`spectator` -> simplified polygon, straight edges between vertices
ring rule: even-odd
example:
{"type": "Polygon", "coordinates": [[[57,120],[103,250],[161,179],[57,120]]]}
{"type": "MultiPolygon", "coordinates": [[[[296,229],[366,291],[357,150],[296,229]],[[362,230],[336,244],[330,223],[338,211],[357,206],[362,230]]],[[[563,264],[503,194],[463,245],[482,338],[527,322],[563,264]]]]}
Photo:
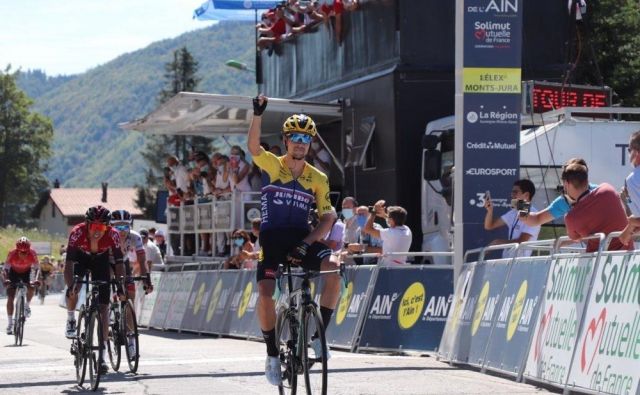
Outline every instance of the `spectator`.
{"type": "Polygon", "coordinates": [[[640,217],[640,130],[631,135],[628,148],[629,156],[629,162],[634,168],[632,172],[626,177],[623,193],[624,200],[628,207],[631,213],[635,217],[640,217]]]}
{"type": "MultiPolygon", "coordinates": [[[[560,195],[546,208],[537,212],[532,212],[528,215],[520,218],[520,221],[529,226],[538,226],[547,223],[564,216],[570,211],[571,207],[564,195],[560,195]]],[[[569,164],[576,163],[584,166],[588,169],[585,160],[581,158],[571,158],[562,167],[563,171],[569,164]]],[[[594,189],[598,186],[595,184],[589,184],[589,189],[594,189]]]]}
{"type": "MultiPolygon", "coordinates": [[[[578,241],[585,237],[598,233],[608,233],[624,230],[629,223],[620,199],[614,188],[606,183],[602,183],[594,189],[590,189],[588,179],[588,170],[586,166],[576,163],[571,163],[563,169],[562,178],[565,197],[572,208],[564,218],[568,236],[574,241],[578,241]]],[[[612,238],[607,250],[629,250],[634,247],[630,241],[624,242],[617,238],[612,238]]],[[[587,244],[587,252],[593,252],[598,250],[598,240],[589,240],[587,244]]]]}
{"type": "Polygon", "coordinates": [[[61,256],[66,253],[66,248],[64,244],[61,244],[59,250],[59,255],[61,256]]]}
{"type": "Polygon", "coordinates": [[[323,146],[316,134],[313,139],[313,140],[308,152],[308,161],[312,163],[316,168],[328,176],[330,171],[331,157],[327,150],[323,146]]]}
{"type": "Polygon", "coordinates": [[[345,225],[340,219],[336,217],[329,233],[320,241],[329,247],[333,252],[337,252],[341,250],[343,246],[343,237],[345,225]]]}
{"type": "MultiPolygon", "coordinates": [[[[368,206],[359,206],[356,210],[355,221],[357,226],[355,242],[347,244],[349,254],[366,253],[382,253],[382,241],[364,232],[365,226],[370,216],[368,206]]],[[[378,258],[364,258],[354,257],[355,263],[359,265],[364,264],[375,264],[378,258]]],[[[384,229],[379,224],[374,222],[373,225],[374,229],[379,231],[384,229]]]]}
{"type": "Polygon", "coordinates": [[[214,196],[218,198],[225,197],[231,191],[230,179],[229,175],[230,171],[229,164],[229,158],[224,155],[220,155],[217,160],[216,165],[217,170],[213,192],[214,196]]]}
{"type": "MultiPolygon", "coordinates": [[[[379,200],[373,207],[374,215],[369,216],[364,228],[365,233],[375,238],[382,240],[382,254],[389,253],[408,252],[412,241],[412,231],[405,225],[407,213],[405,209],[399,206],[391,206],[385,210],[385,200],[379,200]],[[385,218],[387,223],[388,228],[379,230],[373,226],[375,217],[385,218]]],[[[390,256],[388,257],[383,257],[379,263],[381,265],[385,265],[406,264],[407,256],[390,256]]]]}
{"type": "Polygon", "coordinates": [[[169,179],[165,178],[165,184],[171,195],[178,195],[182,201],[184,194],[189,190],[189,173],[184,165],[181,164],[176,156],[167,156],[167,165],[171,172],[171,178],[169,179]]]}
{"type": "Polygon", "coordinates": [[[347,247],[350,243],[358,243],[360,238],[359,233],[358,217],[356,214],[356,208],[358,204],[354,197],[349,196],[344,198],[342,202],[342,210],[341,214],[344,220],[345,229],[343,235],[343,247],[347,247]]]}
{"type": "Polygon", "coordinates": [[[236,210],[235,216],[237,228],[246,228],[245,223],[246,219],[243,212],[242,201],[251,201],[251,196],[243,195],[243,192],[251,192],[252,190],[248,175],[251,167],[245,159],[245,152],[239,146],[235,145],[231,148],[230,162],[229,160],[231,180],[231,187],[234,192],[234,203],[236,210]]]}
{"type": "Polygon", "coordinates": [[[232,248],[235,253],[225,262],[224,269],[250,269],[255,266],[255,262],[249,258],[248,254],[253,252],[253,245],[247,232],[241,229],[236,229],[231,236],[233,244],[232,248]]]}
{"type": "Polygon", "coordinates": [[[284,9],[282,5],[278,5],[273,13],[266,13],[267,17],[266,24],[263,23],[256,26],[259,35],[261,35],[257,44],[259,49],[263,49],[269,46],[272,48],[268,55],[272,54],[273,46],[281,42],[286,37],[288,26],[287,20],[284,14],[284,9]]]}
{"type": "Polygon", "coordinates": [[[256,192],[257,192],[261,191],[262,185],[262,174],[261,169],[254,162],[251,166],[251,171],[250,171],[248,176],[249,180],[249,183],[251,187],[251,191],[256,192]]]}
{"type": "MultiPolygon", "coordinates": [[[[512,243],[518,243],[537,240],[540,229],[540,226],[531,226],[527,225],[520,220],[523,216],[515,206],[499,218],[493,219],[493,205],[490,197],[485,195],[485,201],[486,215],[484,221],[484,226],[485,230],[491,230],[506,226],[508,235],[507,239],[496,239],[490,242],[489,245],[496,245],[512,243]]],[[[514,182],[511,193],[512,200],[523,201],[529,205],[535,194],[535,185],[529,180],[524,179],[514,182]]],[[[510,258],[515,256],[514,250],[504,249],[502,256],[504,258],[510,258]]],[[[523,256],[530,256],[532,252],[531,248],[523,251],[523,256]]],[[[529,211],[537,211],[534,206],[530,206],[529,211]]]]}
{"type": "Polygon", "coordinates": [[[150,233],[147,229],[143,228],[139,231],[145,251],[147,266],[150,273],[154,267],[158,270],[161,270],[164,266],[163,258],[160,250],[156,244],[150,239],[150,233]]]}
{"type": "Polygon", "coordinates": [[[249,251],[250,250],[242,250],[243,257],[247,260],[249,260],[254,264],[254,268],[257,263],[260,257],[260,252],[259,235],[260,231],[261,219],[259,218],[254,218],[251,222],[251,233],[250,237],[253,241],[253,250],[249,251]]]}
{"type": "Polygon", "coordinates": [[[158,247],[161,253],[161,256],[164,262],[167,251],[167,246],[164,232],[160,229],[155,232],[154,241],[155,243],[158,247]]]}
{"type": "Polygon", "coordinates": [[[151,227],[148,229],[149,233],[149,238],[150,240],[155,242],[156,227],[151,227]]]}

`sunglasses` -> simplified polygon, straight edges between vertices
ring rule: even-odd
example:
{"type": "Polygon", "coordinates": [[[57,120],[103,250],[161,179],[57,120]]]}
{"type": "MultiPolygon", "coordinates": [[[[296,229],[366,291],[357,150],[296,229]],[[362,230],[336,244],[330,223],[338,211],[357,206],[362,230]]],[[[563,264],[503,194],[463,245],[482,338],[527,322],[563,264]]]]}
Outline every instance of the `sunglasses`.
{"type": "Polygon", "coordinates": [[[119,231],[127,232],[130,231],[130,226],[128,225],[117,225],[113,226],[119,231]]]}
{"type": "Polygon", "coordinates": [[[306,144],[310,144],[312,139],[313,138],[309,135],[300,133],[292,133],[287,135],[287,137],[291,142],[295,143],[306,144]]]}
{"type": "Polygon", "coordinates": [[[107,227],[107,225],[103,223],[91,223],[90,222],[89,227],[90,232],[102,232],[106,231],[107,227]]]}

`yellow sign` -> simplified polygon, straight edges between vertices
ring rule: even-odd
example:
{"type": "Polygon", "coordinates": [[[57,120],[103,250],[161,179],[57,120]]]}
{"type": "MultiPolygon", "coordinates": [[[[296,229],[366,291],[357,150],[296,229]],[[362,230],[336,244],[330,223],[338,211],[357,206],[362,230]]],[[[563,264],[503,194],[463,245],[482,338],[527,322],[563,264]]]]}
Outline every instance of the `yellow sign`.
{"type": "Polygon", "coordinates": [[[250,300],[253,286],[252,282],[249,282],[246,286],[244,291],[243,294],[241,302],[237,314],[238,318],[242,318],[246,311],[250,300]]]}
{"type": "Polygon", "coordinates": [[[348,287],[344,288],[341,296],[336,317],[336,325],[340,325],[346,317],[350,303],[351,298],[353,293],[353,282],[349,282],[348,287]]]}
{"type": "Polygon", "coordinates": [[[213,317],[216,308],[221,295],[222,287],[222,279],[218,279],[218,280],[214,289],[210,300],[207,314],[206,319],[206,323],[210,322],[213,317]]]}
{"type": "Polygon", "coordinates": [[[463,68],[463,89],[464,93],[508,94],[517,94],[521,93],[521,68],[463,68]]]}
{"type": "Polygon", "coordinates": [[[479,327],[486,305],[488,298],[490,287],[490,283],[487,281],[483,287],[477,301],[472,325],[472,337],[476,333],[479,327]]]}
{"type": "Polygon", "coordinates": [[[417,322],[421,315],[425,300],[425,289],[422,283],[416,282],[409,286],[402,297],[398,311],[398,320],[399,326],[403,329],[410,329],[417,322]]]}
{"type": "Polygon", "coordinates": [[[196,297],[194,306],[193,311],[193,315],[197,315],[201,307],[201,305],[204,294],[206,287],[205,283],[202,283],[199,289],[198,293],[196,297]]]}
{"type": "Polygon", "coordinates": [[[525,280],[521,285],[515,299],[510,315],[508,322],[507,337],[507,341],[510,341],[515,333],[520,319],[522,314],[526,295],[528,286],[528,282],[525,280]]]}

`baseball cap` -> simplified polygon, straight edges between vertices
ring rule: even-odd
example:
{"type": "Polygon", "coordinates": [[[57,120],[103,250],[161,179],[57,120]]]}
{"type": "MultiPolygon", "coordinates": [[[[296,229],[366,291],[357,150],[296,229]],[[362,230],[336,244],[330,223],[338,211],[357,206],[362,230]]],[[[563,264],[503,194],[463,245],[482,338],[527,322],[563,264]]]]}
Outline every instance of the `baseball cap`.
{"type": "Polygon", "coordinates": [[[149,235],[149,233],[147,229],[145,228],[143,228],[139,230],[139,234],[143,237],[148,237],[149,235]]]}

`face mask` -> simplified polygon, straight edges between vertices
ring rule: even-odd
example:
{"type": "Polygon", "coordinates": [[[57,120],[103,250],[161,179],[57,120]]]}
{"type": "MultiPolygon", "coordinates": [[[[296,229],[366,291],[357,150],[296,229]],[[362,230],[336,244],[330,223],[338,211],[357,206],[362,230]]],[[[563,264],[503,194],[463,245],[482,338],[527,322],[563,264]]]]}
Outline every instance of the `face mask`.
{"type": "Polygon", "coordinates": [[[348,208],[344,208],[343,210],[342,208],[342,214],[346,221],[353,217],[353,209],[348,208]]]}
{"type": "Polygon", "coordinates": [[[364,227],[367,221],[367,217],[360,215],[358,215],[357,218],[357,222],[360,227],[364,227]]]}
{"type": "Polygon", "coordinates": [[[240,238],[238,239],[234,239],[234,244],[239,247],[241,247],[244,243],[244,239],[240,238]]]}
{"type": "Polygon", "coordinates": [[[209,167],[210,166],[206,165],[200,168],[201,173],[202,172],[207,172],[209,171],[209,167]]]}

